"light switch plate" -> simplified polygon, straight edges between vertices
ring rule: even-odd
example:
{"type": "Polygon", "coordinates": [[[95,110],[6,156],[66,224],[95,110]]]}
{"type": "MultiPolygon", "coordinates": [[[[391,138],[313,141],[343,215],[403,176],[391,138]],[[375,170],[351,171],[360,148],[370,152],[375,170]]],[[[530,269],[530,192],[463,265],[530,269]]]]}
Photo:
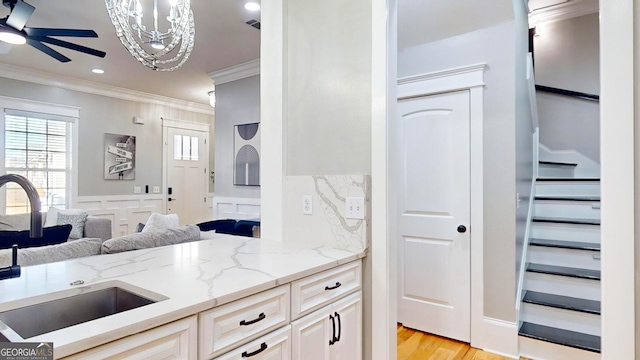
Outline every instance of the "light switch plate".
{"type": "Polygon", "coordinates": [[[310,195],[303,195],[302,209],[302,213],[305,215],[311,215],[313,212],[313,207],[312,196],[310,195]]]}
{"type": "Polygon", "coordinates": [[[365,215],[364,197],[347,197],[345,204],[346,208],[345,209],[345,214],[347,219],[361,219],[361,220],[365,218],[365,215]]]}
{"type": "Polygon", "coordinates": [[[160,187],[158,186],[153,186],[153,193],[160,193],[160,187]]]}
{"type": "Polygon", "coordinates": [[[134,194],[140,194],[141,192],[141,186],[134,186],[134,194]]]}

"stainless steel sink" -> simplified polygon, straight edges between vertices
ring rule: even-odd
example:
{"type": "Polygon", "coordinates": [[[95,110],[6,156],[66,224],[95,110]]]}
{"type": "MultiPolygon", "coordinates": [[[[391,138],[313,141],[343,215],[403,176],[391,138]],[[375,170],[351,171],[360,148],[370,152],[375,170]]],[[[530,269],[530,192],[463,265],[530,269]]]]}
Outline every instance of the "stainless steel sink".
{"type": "Polygon", "coordinates": [[[121,287],[114,286],[31,305],[6,311],[0,313],[0,341],[18,341],[17,336],[26,339],[79,324],[155,303],[166,298],[161,297],[154,300],[147,297],[136,294],[121,287]]]}

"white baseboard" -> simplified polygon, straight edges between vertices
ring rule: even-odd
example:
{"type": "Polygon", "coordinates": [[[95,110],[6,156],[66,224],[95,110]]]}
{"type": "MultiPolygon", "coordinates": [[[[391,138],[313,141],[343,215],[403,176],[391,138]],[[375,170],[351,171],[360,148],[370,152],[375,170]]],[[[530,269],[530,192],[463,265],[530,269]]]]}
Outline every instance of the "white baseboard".
{"type": "Polygon", "coordinates": [[[567,360],[571,359],[582,360],[601,360],[601,354],[560,345],[520,336],[519,338],[520,356],[531,359],[540,360],[567,360]]]}
{"type": "Polygon", "coordinates": [[[514,359],[519,359],[518,340],[518,327],[517,323],[505,321],[488,317],[484,317],[481,325],[482,329],[472,341],[471,346],[481,349],[485,351],[514,359]]]}
{"type": "Polygon", "coordinates": [[[80,196],[76,198],[73,207],[87,210],[90,215],[107,218],[111,220],[112,228],[112,237],[126,235],[134,232],[137,224],[146,222],[151,213],[163,213],[163,206],[164,196],[159,195],[125,195],[103,196],[80,196]]]}
{"type": "Polygon", "coordinates": [[[213,197],[212,199],[212,203],[213,219],[235,219],[239,220],[246,219],[259,219],[261,215],[261,198],[246,198],[224,197],[213,197]]]}

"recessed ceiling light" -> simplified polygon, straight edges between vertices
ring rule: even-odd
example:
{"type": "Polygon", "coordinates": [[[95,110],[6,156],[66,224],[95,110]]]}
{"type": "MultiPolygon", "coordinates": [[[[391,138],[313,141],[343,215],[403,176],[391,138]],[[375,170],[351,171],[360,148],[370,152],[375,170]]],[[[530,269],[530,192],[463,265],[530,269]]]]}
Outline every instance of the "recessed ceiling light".
{"type": "Polygon", "coordinates": [[[96,74],[104,74],[104,70],[99,68],[95,68],[91,70],[93,71],[92,72],[96,74]]]}
{"type": "Polygon", "coordinates": [[[260,10],[260,4],[259,4],[256,2],[249,2],[245,3],[245,9],[249,10],[250,11],[256,11],[260,10]]]}

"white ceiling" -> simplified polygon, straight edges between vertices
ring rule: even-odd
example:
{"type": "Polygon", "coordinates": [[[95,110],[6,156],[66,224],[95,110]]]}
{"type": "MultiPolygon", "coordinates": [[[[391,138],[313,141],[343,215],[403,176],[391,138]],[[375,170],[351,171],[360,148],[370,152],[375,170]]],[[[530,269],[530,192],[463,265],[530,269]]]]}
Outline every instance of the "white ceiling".
{"type": "MultiPolygon", "coordinates": [[[[251,18],[259,18],[259,13],[251,12],[244,9],[244,0],[191,0],[196,25],[195,46],[190,58],[180,69],[172,72],[156,72],[142,65],[131,56],[118,39],[111,23],[103,0],[53,0],[26,0],[37,8],[27,24],[30,27],[40,27],[92,29],[98,33],[99,39],[60,38],[107,52],[105,59],[51,46],[73,60],[64,64],[27,45],[13,47],[8,55],[0,55],[0,63],[8,64],[92,81],[199,103],[208,104],[207,92],[213,89],[213,82],[207,74],[222,69],[259,58],[260,31],[244,23],[251,18]],[[90,72],[93,67],[103,68],[106,74],[98,75],[90,72]]],[[[0,17],[5,17],[9,10],[0,5],[0,17]]]]}
{"type": "Polygon", "coordinates": [[[409,47],[435,41],[487,27],[505,21],[514,17],[512,0],[398,0],[398,46],[400,50],[409,47]]]}

